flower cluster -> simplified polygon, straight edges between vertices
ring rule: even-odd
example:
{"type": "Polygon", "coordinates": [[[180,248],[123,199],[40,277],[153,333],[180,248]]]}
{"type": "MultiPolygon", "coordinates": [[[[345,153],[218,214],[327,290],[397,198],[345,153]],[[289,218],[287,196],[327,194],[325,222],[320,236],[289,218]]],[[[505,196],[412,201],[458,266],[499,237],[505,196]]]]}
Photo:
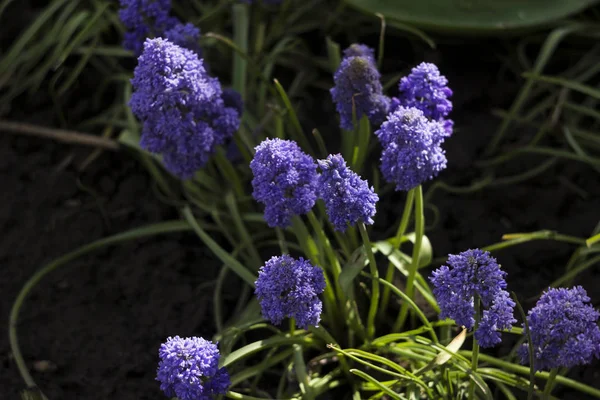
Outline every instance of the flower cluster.
{"type": "Polygon", "coordinates": [[[199,337],[183,338],[176,336],[168,338],[160,347],[159,352],[160,359],[156,379],[161,383],[160,388],[169,397],[176,397],[180,400],[210,400],[216,395],[225,394],[231,384],[229,376],[225,368],[218,368],[220,354],[216,344],[199,337]]]}
{"type": "Polygon", "coordinates": [[[378,197],[373,188],[369,188],[368,183],[348,168],[342,156],[338,154],[329,156],[324,160],[319,160],[318,164],[321,170],[318,181],[318,196],[324,200],[328,216],[336,230],[344,232],[348,226],[361,222],[371,225],[376,211],[375,207],[378,197]]]}
{"type": "Polygon", "coordinates": [[[444,127],[440,122],[428,120],[418,108],[407,108],[400,106],[392,113],[388,115],[387,119],[375,133],[383,147],[381,159],[381,169],[384,179],[395,184],[397,190],[409,190],[434,177],[445,168],[447,162],[444,150],[440,147],[446,135],[444,127]]]}
{"type": "Polygon", "coordinates": [[[381,124],[389,111],[390,105],[390,99],[382,93],[383,89],[380,80],[380,74],[374,62],[374,51],[363,45],[354,45],[344,51],[345,56],[334,76],[335,85],[330,91],[333,100],[340,117],[340,124],[343,129],[353,130],[353,110],[358,121],[363,115],[367,116],[370,122],[375,125],[381,124]]]}
{"type": "Polygon", "coordinates": [[[120,0],[121,9],[119,11],[119,17],[127,29],[125,34],[123,46],[138,55],[142,52],[144,40],[149,37],[160,36],[167,30],[173,28],[178,22],[176,18],[170,16],[171,4],[171,0],[120,0]]]}
{"type": "Polygon", "coordinates": [[[474,301],[481,301],[482,311],[481,321],[474,337],[482,347],[492,347],[501,341],[498,329],[509,329],[516,320],[512,317],[515,304],[510,298],[506,290],[505,272],[501,270],[497,262],[489,253],[478,249],[464,251],[457,255],[448,255],[448,266],[445,265],[434,271],[431,278],[434,287],[433,292],[441,308],[440,318],[453,318],[457,323],[471,329],[475,323],[475,312],[474,301]]]}
{"type": "Polygon", "coordinates": [[[254,198],[265,205],[264,218],[270,227],[286,227],[290,225],[292,216],[304,214],[311,210],[317,198],[317,166],[313,158],[304,153],[294,141],[278,139],[266,139],[255,148],[256,152],[250,166],[254,176],[252,182],[254,198]]]}
{"type": "Polygon", "coordinates": [[[344,50],[343,53],[344,58],[357,57],[363,57],[369,59],[375,65],[375,53],[374,49],[366,45],[362,44],[354,43],[344,50]]]}
{"type": "Polygon", "coordinates": [[[446,118],[452,109],[452,103],[448,98],[452,96],[452,90],[447,86],[448,82],[445,76],[441,75],[436,65],[424,62],[413,68],[409,75],[401,79],[399,84],[400,96],[392,103],[406,107],[414,107],[422,111],[424,116],[432,120],[441,122],[445,129],[447,137],[452,134],[453,121],[446,118]]]}
{"type": "Polygon", "coordinates": [[[181,47],[186,48],[196,53],[200,58],[202,55],[202,50],[199,44],[200,34],[200,30],[191,23],[184,24],[178,23],[171,28],[165,31],[164,35],[167,40],[181,47]]]}
{"type": "Polygon", "coordinates": [[[143,50],[144,41],[148,38],[163,37],[177,45],[186,48],[195,52],[201,57],[202,51],[199,45],[200,30],[191,23],[184,24],[175,17],[170,16],[171,6],[171,0],[120,0],[121,7],[119,11],[119,16],[127,30],[125,34],[123,44],[124,48],[132,51],[137,56],[141,54],[143,50]]]}
{"type": "Polygon", "coordinates": [[[133,112],[143,123],[141,146],[148,151],[162,154],[166,168],[179,178],[188,178],[205,164],[214,152],[216,147],[232,136],[239,126],[239,115],[237,110],[224,105],[219,81],[206,73],[202,61],[196,53],[178,46],[162,38],[146,40],[143,53],[139,58],[132,82],[134,91],[129,104],[133,112]]]}
{"type": "MultiPolygon", "coordinates": [[[[597,324],[600,313],[594,309],[586,292],[580,285],[571,289],[561,288],[550,288],[540,298],[534,308],[529,311],[527,321],[529,326],[534,358],[534,369],[538,370],[565,367],[569,368],[578,365],[590,363],[594,358],[600,358],[600,330],[597,324]]],[[[524,344],[518,351],[524,363],[528,361],[528,345],[524,344]]]]}
{"type": "Polygon", "coordinates": [[[285,317],[295,318],[297,325],[305,330],[310,325],[316,326],[319,322],[322,309],[322,303],[318,296],[325,290],[325,282],[323,271],[318,267],[314,266],[308,261],[301,258],[297,260],[288,255],[272,257],[259,271],[255,293],[259,299],[263,316],[273,324],[279,325],[285,317]]]}

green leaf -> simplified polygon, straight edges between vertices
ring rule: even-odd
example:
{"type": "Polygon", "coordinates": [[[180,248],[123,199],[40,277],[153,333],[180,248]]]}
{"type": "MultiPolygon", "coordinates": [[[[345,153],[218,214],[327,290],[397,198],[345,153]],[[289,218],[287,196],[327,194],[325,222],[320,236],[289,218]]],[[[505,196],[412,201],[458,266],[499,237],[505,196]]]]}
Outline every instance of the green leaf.
{"type": "Polygon", "coordinates": [[[377,387],[384,392],[393,399],[402,400],[402,397],[401,397],[393,391],[371,376],[359,370],[355,369],[351,369],[350,372],[358,376],[371,383],[377,387]]]}
{"type": "Polygon", "coordinates": [[[257,352],[276,346],[292,344],[307,344],[311,343],[311,339],[304,336],[299,336],[303,332],[299,331],[299,335],[292,336],[274,336],[270,338],[251,343],[231,353],[222,359],[221,367],[226,367],[232,364],[257,352]]]}
{"type": "Polygon", "coordinates": [[[587,239],[586,242],[587,247],[591,247],[594,244],[600,242],[600,234],[597,234],[587,239]]]}
{"type": "Polygon", "coordinates": [[[254,287],[257,277],[244,266],[221,247],[201,228],[189,207],[185,207],[182,211],[182,215],[205,245],[225,264],[241,278],[245,281],[252,287],[254,287]]]}
{"type": "Polygon", "coordinates": [[[348,263],[343,267],[338,279],[341,288],[343,292],[348,293],[351,289],[352,283],[356,277],[362,270],[367,264],[367,256],[365,251],[364,246],[359,246],[353,253],[348,263]]]}
{"type": "Polygon", "coordinates": [[[399,25],[400,30],[410,26],[438,32],[450,33],[491,34],[537,28],[547,25],[559,19],[576,13],[597,2],[597,0],[507,0],[485,1],[411,0],[347,0],[348,4],[370,14],[380,13],[385,17],[388,24],[394,26],[399,25]]]}
{"type": "MultiPolygon", "coordinates": [[[[419,254],[419,269],[429,265],[432,260],[432,255],[433,251],[431,243],[427,236],[423,234],[421,246],[419,254]]],[[[415,242],[415,231],[407,234],[402,237],[401,243],[407,240],[414,244],[415,242]]]]}
{"type": "Polygon", "coordinates": [[[41,392],[38,388],[30,388],[23,390],[20,394],[21,400],[44,400],[45,398],[41,392]]]}

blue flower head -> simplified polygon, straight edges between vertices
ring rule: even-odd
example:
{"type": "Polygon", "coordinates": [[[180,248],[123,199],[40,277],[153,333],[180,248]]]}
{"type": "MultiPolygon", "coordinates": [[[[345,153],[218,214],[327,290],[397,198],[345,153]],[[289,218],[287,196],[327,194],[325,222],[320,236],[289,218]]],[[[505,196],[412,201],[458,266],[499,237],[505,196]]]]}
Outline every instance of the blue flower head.
{"type": "Polygon", "coordinates": [[[441,170],[445,169],[447,162],[444,151],[441,146],[445,136],[443,124],[435,121],[429,121],[419,109],[399,107],[396,111],[388,115],[387,119],[375,133],[383,147],[381,159],[381,170],[385,181],[396,184],[396,190],[402,190],[407,191],[436,176],[441,170]]]}
{"type": "Polygon", "coordinates": [[[295,318],[297,326],[306,330],[310,325],[317,326],[320,320],[320,315],[322,311],[322,302],[318,297],[325,289],[325,282],[323,271],[318,267],[314,266],[307,260],[301,258],[297,260],[288,255],[272,257],[259,271],[255,293],[259,299],[263,316],[275,325],[279,325],[285,317],[295,318]]]}
{"type": "Polygon", "coordinates": [[[143,53],[139,58],[132,82],[134,91],[129,104],[133,112],[143,123],[140,146],[151,152],[162,154],[166,168],[179,178],[189,178],[206,163],[215,150],[217,145],[223,144],[239,128],[239,115],[236,109],[224,106],[220,84],[218,80],[209,76],[204,69],[202,60],[192,51],[178,46],[162,38],[146,40],[143,53]]]}
{"type": "Polygon", "coordinates": [[[445,126],[446,137],[452,134],[453,121],[446,118],[452,109],[452,103],[448,98],[452,96],[452,90],[447,86],[448,82],[445,76],[441,75],[436,65],[424,62],[413,68],[409,75],[401,79],[399,85],[400,94],[398,100],[392,103],[407,107],[414,107],[420,109],[428,119],[439,121],[445,126]]]}
{"type": "Polygon", "coordinates": [[[366,45],[362,44],[354,43],[344,50],[343,53],[344,58],[356,57],[357,56],[366,58],[370,60],[375,64],[375,54],[374,49],[366,45]]]}
{"type": "Polygon", "coordinates": [[[475,322],[475,310],[474,303],[476,296],[480,299],[482,313],[479,326],[474,335],[481,347],[492,347],[501,342],[499,329],[510,329],[515,320],[513,314],[515,303],[510,298],[506,289],[505,272],[501,270],[496,260],[489,253],[478,249],[464,251],[457,255],[449,255],[447,264],[434,271],[430,279],[434,286],[433,291],[441,310],[440,318],[450,318],[455,320],[457,324],[472,328],[475,322]]]}
{"type": "Polygon", "coordinates": [[[225,88],[227,89],[223,89],[222,96],[225,106],[233,108],[241,115],[243,112],[244,103],[240,93],[235,90],[230,88],[225,88]]]}
{"type": "MultiPolygon", "coordinates": [[[[580,285],[571,289],[561,288],[551,288],[542,294],[535,307],[528,312],[527,320],[533,346],[535,370],[549,369],[563,367],[570,368],[578,365],[589,364],[595,358],[600,358],[600,329],[597,324],[600,313],[594,309],[586,292],[580,285]]],[[[528,345],[524,344],[519,350],[519,354],[524,363],[528,362],[528,345]]]]}
{"type": "Polygon", "coordinates": [[[127,30],[125,34],[123,45],[127,50],[132,50],[136,56],[142,53],[144,40],[149,37],[161,36],[166,30],[170,29],[179,22],[176,18],[169,16],[171,8],[171,0],[120,0],[121,9],[119,11],[119,16],[127,30]]]}
{"type": "Polygon", "coordinates": [[[200,34],[200,29],[189,23],[184,24],[178,23],[171,28],[165,31],[164,35],[167,40],[179,46],[193,51],[200,57],[202,57],[202,50],[199,44],[200,34]]]}
{"type": "Polygon", "coordinates": [[[346,162],[340,154],[328,155],[327,159],[317,161],[321,171],[318,182],[318,196],[324,200],[328,216],[336,230],[344,232],[348,226],[361,222],[372,224],[376,209],[375,205],[379,198],[373,188],[369,188],[368,183],[346,166],[346,162]]]}
{"type": "Polygon", "coordinates": [[[256,152],[250,166],[254,176],[252,182],[254,198],[265,205],[264,218],[270,227],[286,227],[290,225],[292,216],[304,214],[311,210],[317,198],[317,166],[313,158],[304,153],[294,141],[277,139],[266,139],[255,148],[256,152]]]}
{"type": "Polygon", "coordinates": [[[390,99],[382,93],[383,89],[380,80],[380,74],[375,65],[372,51],[363,45],[356,45],[344,51],[348,54],[364,54],[362,55],[344,57],[334,76],[335,85],[330,91],[337,110],[340,115],[340,124],[343,129],[353,130],[353,106],[355,110],[357,120],[361,119],[363,115],[367,116],[370,122],[375,125],[381,124],[389,111],[390,99]]]}
{"type": "Polygon", "coordinates": [[[160,359],[156,379],[161,383],[160,387],[167,397],[176,397],[180,400],[211,400],[214,396],[225,394],[231,384],[229,376],[225,368],[218,368],[220,354],[216,344],[199,337],[183,338],[176,336],[168,338],[160,347],[159,352],[160,359]]]}

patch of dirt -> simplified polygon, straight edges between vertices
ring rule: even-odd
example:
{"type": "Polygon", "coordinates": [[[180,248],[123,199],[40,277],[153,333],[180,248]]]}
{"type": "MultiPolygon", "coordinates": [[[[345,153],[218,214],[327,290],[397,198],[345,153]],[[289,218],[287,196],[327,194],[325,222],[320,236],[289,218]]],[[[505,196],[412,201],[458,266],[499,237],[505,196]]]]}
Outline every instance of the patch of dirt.
{"type": "MultiPolygon", "coordinates": [[[[192,233],[178,233],[132,241],[98,250],[51,273],[35,287],[25,302],[18,327],[18,335],[24,356],[30,368],[37,361],[48,361],[45,372],[32,372],[36,381],[51,399],[148,399],[162,397],[155,379],[158,346],[168,336],[213,335],[214,331],[212,304],[212,284],[220,264],[192,233]]],[[[14,136],[2,133],[0,137],[0,179],[5,189],[0,208],[0,261],[1,325],[5,327],[11,305],[21,287],[34,272],[50,261],[94,240],[151,223],[177,218],[173,208],[158,201],[149,177],[137,163],[126,154],[104,154],[80,175],[69,163],[65,168],[63,163],[74,154],[70,148],[42,139],[14,136]]],[[[24,385],[10,356],[5,328],[0,338],[0,386],[6,398],[18,398],[18,392],[24,385]]]]}

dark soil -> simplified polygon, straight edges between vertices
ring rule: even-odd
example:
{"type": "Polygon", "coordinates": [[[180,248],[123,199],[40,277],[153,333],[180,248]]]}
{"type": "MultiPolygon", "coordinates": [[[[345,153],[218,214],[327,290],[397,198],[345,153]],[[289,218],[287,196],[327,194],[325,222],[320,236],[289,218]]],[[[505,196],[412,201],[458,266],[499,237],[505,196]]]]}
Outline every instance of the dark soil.
{"type": "MultiPolygon", "coordinates": [[[[36,381],[50,399],[163,399],[154,378],[159,344],[169,335],[202,335],[210,338],[214,332],[211,283],[220,264],[193,234],[182,233],[159,236],[109,247],[77,260],[53,272],[36,287],[26,301],[20,318],[19,335],[22,351],[36,381]],[[46,368],[35,368],[39,361],[47,361],[46,368]]],[[[81,173],[75,167],[89,152],[40,139],[13,136],[0,132],[0,178],[6,193],[1,197],[0,286],[0,321],[7,321],[12,302],[25,281],[44,264],[88,242],[143,225],[178,218],[173,208],[157,200],[150,177],[128,154],[104,153],[81,173]]],[[[501,241],[502,234],[547,229],[587,238],[599,220],[600,189],[596,172],[581,163],[561,162],[536,179],[506,187],[487,188],[469,195],[453,195],[438,191],[432,200],[440,212],[436,226],[428,232],[436,257],[501,241]]],[[[498,121],[489,115],[490,106],[505,106],[518,86],[499,82],[488,71],[494,61],[490,54],[478,53],[480,61],[475,63],[464,48],[447,50],[451,56],[439,60],[454,89],[456,133],[446,144],[449,167],[439,178],[456,185],[467,185],[478,173],[473,166],[496,127],[498,121]]],[[[495,253],[507,272],[509,288],[518,294],[527,310],[532,305],[531,299],[561,274],[575,247],[557,242],[533,242],[495,253]]],[[[11,358],[5,328],[0,336],[0,392],[7,398],[16,398],[24,385],[11,358]]],[[[572,371],[570,377],[600,388],[600,363],[572,371]]],[[[578,277],[597,306],[600,299],[600,272],[592,270],[578,277]]],[[[582,395],[556,390],[555,396],[566,399],[586,399],[582,395]]],[[[398,204],[383,206],[377,221],[385,221],[385,214],[398,204]]],[[[518,172],[523,166],[516,160],[506,174],[518,172]]]]}
{"type": "MultiPolygon", "coordinates": [[[[166,235],[126,243],[100,250],[52,273],[34,289],[22,310],[18,332],[23,353],[36,381],[50,399],[157,399],[162,397],[154,380],[158,345],[168,336],[213,335],[212,284],[218,263],[193,234],[166,235]],[[49,361],[46,371],[34,371],[37,361],[49,361]]],[[[79,162],[89,151],[73,153],[69,148],[41,139],[13,136],[2,133],[0,140],[0,179],[5,189],[0,208],[0,226],[2,233],[0,248],[0,281],[2,334],[0,338],[0,397],[8,399],[18,398],[18,392],[24,385],[11,358],[5,328],[12,302],[27,279],[47,262],[91,241],[150,223],[177,218],[172,208],[159,202],[153,192],[150,177],[126,154],[104,154],[83,173],[76,173],[73,162],[65,165],[73,155],[79,162]],[[78,179],[89,190],[85,191],[78,186],[78,179]]]]}

